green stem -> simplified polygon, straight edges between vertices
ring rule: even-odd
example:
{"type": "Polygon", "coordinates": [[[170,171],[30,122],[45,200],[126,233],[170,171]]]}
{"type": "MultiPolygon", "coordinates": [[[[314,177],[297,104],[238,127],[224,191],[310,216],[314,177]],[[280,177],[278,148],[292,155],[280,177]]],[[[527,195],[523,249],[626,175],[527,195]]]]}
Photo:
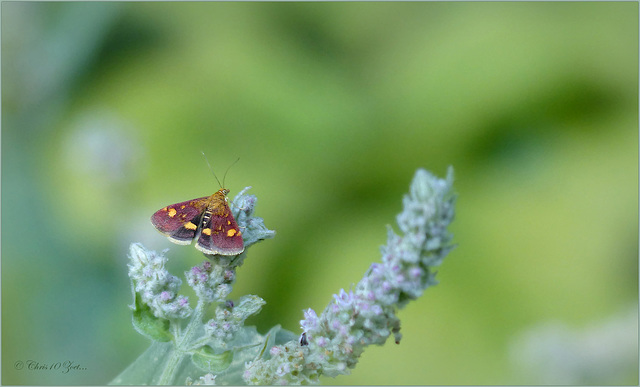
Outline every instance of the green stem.
{"type": "Polygon", "coordinates": [[[193,336],[197,331],[198,326],[202,323],[202,319],[208,304],[200,300],[199,300],[192,316],[181,338],[176,338],[176,347],[172,352],[158,381],[158,385],[169,385],[174,384],[178,366],[186,356],[190,355],[187,351],[189,344],[193,339],[193,336]]]}
{"type": "Polygon", "coordinates": [[[182,337],[176,344],[176,348],[179,350],[186,350],[190,341],[192,342],[193,336],[196,332],[198,327],[202,324],[203,317],[208,304],[203,301],[199,298],[197,305],[191,318],[186,328],[182,337]]]}
{"type": "Polygon", "coordinates": [[[158,385],[172,385],[175,377],[176,370],[178,365],[182,359],[184,355],[183,351],[173,350],[158,381],[158,385]]]}

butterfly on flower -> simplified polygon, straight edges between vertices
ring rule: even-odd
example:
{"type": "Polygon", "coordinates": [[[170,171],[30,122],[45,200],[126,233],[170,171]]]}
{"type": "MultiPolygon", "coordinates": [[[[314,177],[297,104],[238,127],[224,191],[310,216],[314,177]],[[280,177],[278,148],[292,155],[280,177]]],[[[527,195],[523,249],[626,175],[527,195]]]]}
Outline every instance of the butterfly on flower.
{"type": "Polygon", "coordinates": [[[184,245],[191,244],[192,240],[196,239],[196,248],[205,254],[212,255],[224,255],[228,256],[237,255],[244,251],[244,245],[241,231],[229,207],[227,199],[228,189],[223,188],[210,196],[204,197],[169,205],[155,212],[151,218],[152,224],[173,243],[184,245]]]}
{"type": "Polygon", "coordinates": [[[225,178],[228,171],[239,159],[230,165],[224,175],[222,185],[220,183],[203,151],[202,154],[213,175],[222,188],[212,195],[170,205],[155,212],[151,218],[152,224],[173,243],[184,245],[190,245],[193,239],[197,239],[195,248],[208,255],[220,255],[231,256],[241,254],[244,250],[244,243],[240,229],[229,207],[227,196],[230,190],[223,188],[225,178]]]}

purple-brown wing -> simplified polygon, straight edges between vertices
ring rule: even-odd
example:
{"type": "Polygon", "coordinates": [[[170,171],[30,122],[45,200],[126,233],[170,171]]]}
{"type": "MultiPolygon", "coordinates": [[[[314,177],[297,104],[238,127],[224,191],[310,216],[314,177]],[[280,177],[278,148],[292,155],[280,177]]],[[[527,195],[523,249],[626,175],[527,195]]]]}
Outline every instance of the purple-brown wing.
{"type": "Polygon", "coordinates": [[[244,245],[242,235],[236,222],[227,205],[223,210],[218,212],[214,211],[211,217],[202,227],[196,246],[196,248],[206,254],[215,255],[238,255],[244,251],[244,245]]]}
{"type": "Polygon", "coordinates": [[[192,240],[196,235],[198,226],[203,213],[207,206],[207,201],[209,197],[200,198],[174,204],[161,209],[152,215],[151,221],[154,226],[172,242],[185,245],[190,244],[192,240]]]}

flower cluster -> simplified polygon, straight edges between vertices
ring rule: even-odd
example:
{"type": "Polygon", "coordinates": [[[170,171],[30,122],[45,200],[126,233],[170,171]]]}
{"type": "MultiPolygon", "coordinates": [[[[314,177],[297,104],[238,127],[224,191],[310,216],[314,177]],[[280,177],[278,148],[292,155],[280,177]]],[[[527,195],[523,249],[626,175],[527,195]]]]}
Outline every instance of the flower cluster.
{"type": "Polygon", "coordinates": [[[238,224],[242,230],[243,240],[245,248],[259,241],[266,239],[273,238],[275,234],[275,231],[267,229],[262,218],[253,216],[253,214],[257,201],[257,197],[254,195],[247,195],[244,193],[252,187],[246,187],[236,195],[231,204],[230,208],[238,224]]]}
{"type": "Polygon", "coordinates": [[[206,335],[211,338],[216,345],[222,348],[226,348],[226,343],[230,342],[233,338],[234,334],[243,327],[245,320],[250,316],[258,313],[266,302],[260,297],[253,295],[248,295],[242,297],[235,306],[232,301],[228,301],[222,305],[216,307],[215,318],[208,321],[204,327],[206,335]]]}
{"type": "Polygon", "coordinates": [[[218,265],[212,265],[210,261],[204,261],[201,265],[193,267],[190,271],[185,272],[185,276],[189,285],[193,288],[198,298],[205,303],[220,302],[225,301],[232,289],[232,285],[235,280],[235,271],[233,267],[218,265]]]}
{"type": "Polygon", "coordinates": [[[455,197],[452,191],[453,171],[450,167],[446,180],[439,179],[425,170],[418,170],[411,185],[410,192],[403,200],[404,210],[397,218],[400,230],[405,234],[399,237],[390,228],[386,247],[382,246],[382,262],[373,264],[359,283],[350,291],[341,290],[319,317],[311,308],[305,312],[301,325],[304,332],[300,342],[293,342],[271,348],[271,358],[257,360],[247,365],[244,378],[247,383],[280,384],[304,384],[317,382],[319,374],[334,377],[341,374],[347,374],[356,364],[365,347],[372,344],[382,345],[392,333],[396,342],[400,341],[400,321],[396,316],[396,311],[408,302],[420,296],[426,288],[437,283],[434,278],[433,267],[438,266],[451,249],[452,236],[446,229],[453,219],[455,197]]]}
{"type": "Polygon", "coordinates": [[[132,282],[133,290],[140,295],[142,302],[150,307],[155,317],[164,319],[187,318],[192,312],[187,297],[178,294],[182,281],[168,272],[164,266],[168,259],[162,254],[158,254],[154,251],[148,251],[140,244],[136,243],[131,245],[130,252],[129,276],[132,282]]]}
{"type": "Polygon", "coordinates": [[[215,381],[217,375],[211,374],[213,373],[209,373],[202,376],[194,382],[190,377],[187,377],[186,384],[187,385],[216,385],[215,381]]]}
{"type": "Polygon", "coordinates": [[[295,341],[291,341],[282,345],[274,346],[269,351],[270,361],[264,361],[258,360],[248,363],[243,375],[244,381],[248,384],[294,385],[307,384],[315,384],[319,382],[320,370],[317,368],[314,369],[315,364],[307,362],[306,358],[309,354],[309,348],[301,345],[295,341]]]}

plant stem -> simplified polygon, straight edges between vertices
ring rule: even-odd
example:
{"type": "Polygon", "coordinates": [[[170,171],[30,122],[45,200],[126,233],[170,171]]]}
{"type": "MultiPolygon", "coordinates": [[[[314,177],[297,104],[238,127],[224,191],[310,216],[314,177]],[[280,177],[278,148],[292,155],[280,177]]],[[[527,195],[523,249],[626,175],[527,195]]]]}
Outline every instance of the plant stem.
{"type": "Polygon", "coordinates": [[[197,329],[202,322],[205,311],[208,304],[201,300],[199,300],[192,316],[191,317],[182,337],[176,339],[175,348],[172,352],[158,381],[158,385],[169,385],[174,384],[178,366],[186,356],[190,354],[187,351],[189,344],[193,339],[193,335],[197,332],[197,329]]]}
{"type": "Polygon", "coordinates": [[[175,377],[177,366],[183,358],[184,353],[176,349],[172,351],[171,350],[171,354],[161,375],[158,381],[158,385],[172,385],[175,377]]]}
{"type": "Polygon", "coordinates": [[[176,344],[176,349],[183,351],[187,349],[189,345],[188,344],[193,340],[193,336],[196,332],[198,327],[202,324],[202,320],[206,309],[209,303],[205,303],[202,299],[199,299],[197,305],[191,318],[186,328],[182,337],[176,344]]]}

